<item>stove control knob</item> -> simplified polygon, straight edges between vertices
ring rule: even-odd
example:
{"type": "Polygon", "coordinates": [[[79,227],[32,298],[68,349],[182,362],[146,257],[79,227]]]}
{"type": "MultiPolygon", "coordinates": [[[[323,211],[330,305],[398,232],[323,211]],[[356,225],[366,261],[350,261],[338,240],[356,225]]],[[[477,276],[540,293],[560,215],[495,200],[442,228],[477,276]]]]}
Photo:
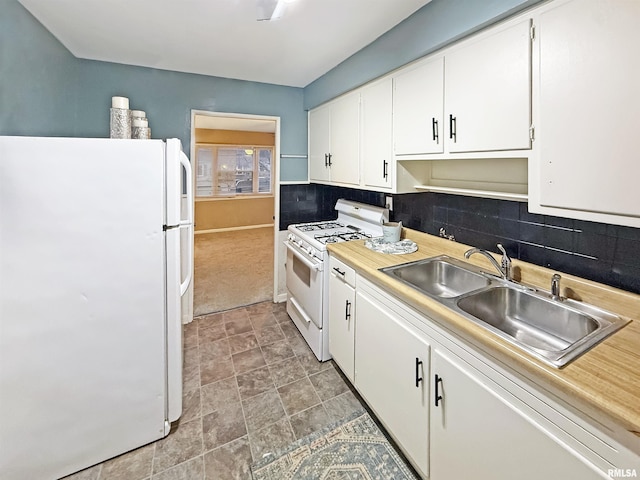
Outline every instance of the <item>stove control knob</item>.
{"type": "Polygon", "coordinates": [[[289,241],[293,241],[294,237],[293,234],[289,233],[287,238],[288,238],[289,241]]]}

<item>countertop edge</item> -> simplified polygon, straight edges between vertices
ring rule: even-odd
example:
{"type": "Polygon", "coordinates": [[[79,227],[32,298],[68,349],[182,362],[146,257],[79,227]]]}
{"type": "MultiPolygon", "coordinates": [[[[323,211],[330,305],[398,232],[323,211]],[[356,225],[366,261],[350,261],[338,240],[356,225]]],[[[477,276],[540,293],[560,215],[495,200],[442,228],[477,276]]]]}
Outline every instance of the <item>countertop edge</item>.
{"type": "Polygon", "coordinates": [[[404,228],[403,237],[414,241],[420,246],[417,252],[405,255],[392,255],[373,252],[365,247],[362,240],[329,245],[329,252],[355,269],[366,278],[417,310],[432,318],[439,326],[487,355],[508,371],[565,405],[596,426],[605,427],[609,435],[640,456],[640,362],[640,296],[635,294],[560,272],[519,261],[513,260],[516,281],[543,289],[554,273],[560,273],[563,278],[563,294],[579,300],[588,301],[628,319],[632,322],[561,370],[550,367],[482,328],[473,324],[445,306],[416,291],[412,301],[411,289],[379,272],[378,268],[395,265],[443,254],[475,264],[491,272],[493,267],[479,255],[476,261],[463,259],[463,253],[471,246],[447,240],[428,234],[404,228]],[[603,395],[601,389],[613,381],[624,382],[624,376],[629,373],[629,361],[635,368],[635,374],[624,389],[638,395],[626,395],[622,398],[603,395]],[[632,406],[632,398],[636,400],[632,406]]]}

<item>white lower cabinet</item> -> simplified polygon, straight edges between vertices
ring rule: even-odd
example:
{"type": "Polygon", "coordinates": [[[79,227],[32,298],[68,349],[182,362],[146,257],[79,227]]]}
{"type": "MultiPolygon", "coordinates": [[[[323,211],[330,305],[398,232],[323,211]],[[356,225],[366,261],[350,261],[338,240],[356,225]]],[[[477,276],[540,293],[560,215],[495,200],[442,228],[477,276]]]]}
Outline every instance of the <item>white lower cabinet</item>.
{"type": "Polygon", "coordinates": [[[536,423],[528,414],[536,415],[528,406],[520,402],[506,391],[459,358],[443,349],[434,348],[432,360],[432,381],[439,397],[437,406],[432,407],[431,424],[431,479],[436,480],[455,480],[472,478],[478,480],[517,479],[522,480],[553,479],[577,479],[586,480],[608,478],[604,473],[599,473],[536,423]]]}
{"type": "Polygon", "coordinates": [[[338,365],[347,378],[354,383],[354,357],[355,323],[355,270],[331,256],[329,263],[330,267],[329,278],[329,351],[333,359],[338,365]]]}
{"type": "MultiPolygon", "coordinates": [[[[569,479],[592,480],[610,478],[611,472],[630,471],[640,472],[640,458],[561,403],[539,391],[493,360],[443,329],[430,319],[359,275],[352,269],[332,257],[332,265],[354,276],[356,317],[350,322],[341,322],[331,334],[334,359],[349,377],[351,365],[345,359],[356,359],[352,383],[424,480],[500,480],[569,479]]],[[[350,286],[332,277],[331,308],[336,310],[335,318],[344,318],[346,304],[353,292],[350,286]]]]}
{"type": "Polygon", "coordinates": [[[356,325],[355,386],[383,424],[422,475],[428,478],[429,472],[429,371],[430,345],[427,338],[405,321],[394,311],[385,307],[368,294],[358,291],[356,296],[357,312],[356,325]]]}

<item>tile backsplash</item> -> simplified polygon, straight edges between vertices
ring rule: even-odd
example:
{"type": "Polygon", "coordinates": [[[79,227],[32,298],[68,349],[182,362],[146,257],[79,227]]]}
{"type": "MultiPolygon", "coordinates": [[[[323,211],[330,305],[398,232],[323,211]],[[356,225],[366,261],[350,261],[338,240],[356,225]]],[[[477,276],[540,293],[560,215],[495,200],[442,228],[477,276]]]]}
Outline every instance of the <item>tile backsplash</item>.
{"type": "Polygon", "coordinates": [[[447,235],[454,235],[456,241],[489,250],[497,253],[496,243],[502,243],[511,257],[606,284],[640,294],[640,229],[529,213],[526,202],[518,202],[433,193],[402,194],[393,196],[394,207],[393,220],[402,221],[405,226],[438,236],[440,228],[445,228],[447,235]]]}
{"type": "MultiPolygon", "coordinates": [[[[394,209],[390,219],[402,222],[404,226],[435,235],[444,227],[448,235],[454,235],[456,241],[498,253],[495,243],[502,243],[511,257],[566,273],[571,274],[640,294],[640,229],[529,213],[527,203],[426,192],[427,193],[393,194],[394,209]]],[[[385,193],[316,184],[281,185],[280,230],[285,230],[289,224],[336,219],[334,207],[337,199],[344,198],[384,207],[385,193]]]]}
{"type": "Polygon", "coordinates": [[[386,196],[382,193],[356,189],[316,184],[301,184],[299,185],[281,185],[280,190],[280,230],[286,230],[289,224],[304,223],[327,220],[332,220],[336,218],[335,203],[341,198],[379,206],[384,206],[386,196]]]}

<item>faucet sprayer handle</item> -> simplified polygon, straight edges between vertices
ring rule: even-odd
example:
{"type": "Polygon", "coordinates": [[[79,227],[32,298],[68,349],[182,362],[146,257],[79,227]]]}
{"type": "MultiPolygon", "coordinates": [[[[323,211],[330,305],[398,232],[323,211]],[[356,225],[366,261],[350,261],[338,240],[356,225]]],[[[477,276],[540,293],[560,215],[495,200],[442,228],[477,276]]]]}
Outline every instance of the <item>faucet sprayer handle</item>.
{"type": "Polygon", "coordinates": [[[512,280],[511,271],[511,260],[502,244],[497,242],[497,247],[502,254],[501,264],[504,277],[508,280],[512,280]]]}
{"type": "Polygon", "coordinates": [[[561,290],[560,285],[561,277],[559,274],[555,274],[552,276],[551,283],[551,297],[553,300],[557,300],[562,301],[561,290]]]}

